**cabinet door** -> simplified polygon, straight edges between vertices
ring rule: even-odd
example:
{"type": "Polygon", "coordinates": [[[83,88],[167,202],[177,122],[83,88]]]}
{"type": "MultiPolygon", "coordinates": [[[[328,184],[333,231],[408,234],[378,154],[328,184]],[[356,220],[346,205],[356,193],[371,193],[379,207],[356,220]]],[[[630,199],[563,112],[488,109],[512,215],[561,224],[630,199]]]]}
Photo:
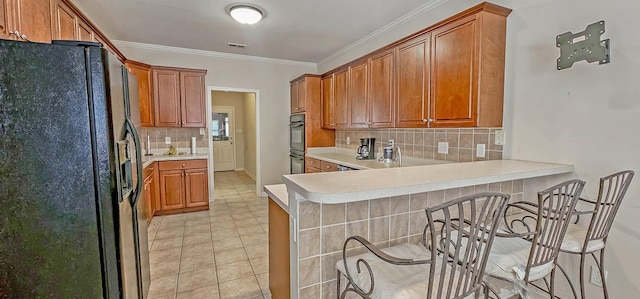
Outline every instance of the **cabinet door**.
{"type": "Polygon", "coordinates": [[[424,127],[428,126],[428,94],[429,71],[430,67],[429,62],[429,40],[428,36],[420,36],[397,47],[397,78],[396,117],[395,121],[396,127],[424,127]]]}
{"type": "Polygon", "coordinates": [[[349,122],[349,116],[347,96],[347,88],[348,70],[342,70],[344,71],[339,71],[334,74],[334,99],[335,107],[334,112],[336,128],[348,128],[349,122]]]}
{"type": "Polygon", "coordinates": [[[53,39],[60,40],[76,40],[78,35],[76,29],[77,28],[78,16],[72,11],[70,7],[60,0],[56,1],[53,1],[54,5],[53,10],[53,39]]]}
{"type": "Polygon", "coordinates": [[[12,19],[10,3],[11,0],[0,0],[0,39],[15,39],[15,35],[12,35],[10,32],[14,30],[13,27],[15,26],[11,23],[12,19]]]}
{"type": "Polygon", "coordinates": [[[369,117],[370,127],[393,127],[393,109],[394,101],[393,84],[394,56],[393,51],[388,52],[372,57],[369,62],[369,72],[370,76],[369,92],[368,96],[369,100],[369,117]]]}
{"type": "Polygon", "coordinates": [[[147,222],[149,222],[153,216],[153,215],[155,211],[153,204],[153,189],[151,185],[153,181],[153,176],[148,176],[148,177],[144,179],[143,190],[144,198],[146,205],[146,216],[147,222]]]}
{"type": "Polygon", "coordinates": [[[184,208],[185,206],[185,187],[184,170],[165,170],[160,172],[160,188],[161,210],[165,211],[170,210],[184,208]]]}
{"type": "Polygon", "coordinates": [[[93,41],[94,39],[94,33],[90,26],[81,18],[78,18],[78,28],[77,26],[78,34],[78,40],[87,41],[93,41]]]}
{"type": "Polygon", "coordinates": [[[205,101],[205,75],[201,72],[192,72],[180,71],[180,90],[181,112],[181,123],[182,127],[195,127],[202,128],[206,127],[206,121],[205,114],[206,110],[205,101]]]}
{"type": "Polygon", "coordinates": [[[336,125],[335,122],[335,105],[333,93],[333,74],[321,79],[322,105],[321,107],[322,111],[322,128],[329,129],[334,129],[336,125]]]}
{"type": "Polygon", "coordinates": [[[208,197],[208,182],[207,169],[189,169],[184,171],[185,172],[186,194],[186,207],[193,207],[204,206],[208,205],[209,198],[208,197]]]}
{"type": "Polygon", "coordinates": [[[142,127],[153,127],[155,122],[154,119],[154,108],[152,94],[152,80],[151,67],[134,61],[127,61],[125,64],[131,73],[136,76],[138,83],[138,88],[140,112],[140,122],[142,127]]]}
{"type": "Polygon", "coordinates": [[[434,121],[432,125],[436,127],[467,126],[475,126],[477,117],[477,62],[475,58],[477,54],[476,22],[475,15],[446,25],[434,31],[433,36],[431,113],[431,117],[434,121]]]}
{"type": "Polygon", "coordinates": [[[298,86],[297,82],[292,82],[294,83],[290,83],[290,113],[292,114],[296,113],[298,105],[297,103],[298,101],[298,86]]]}
{"type": "Polygon", "coordinates": [[[298,94],[297,99],[297,104],[296,111],[297,113],[304,112],[305,112],[306,108],[307,94],[307,84],[306,79],[302,80],[297,83],[297,90],[298,94]]]}
{"type": "Polygon", "coordinates": [[[369,126],[368,115],[367,95],[368,83],[368,64],[366,60],[349,68],[349,83],[347,88],[349,112],[349,127],[354,128],[365,128],[369,126]]]}
{"type": "Polygon", "coordinates": [[[25,39],[32,42],[50,43],[52,39],[51,22],[51,9],[49,1],[43,0],[13,0],[11,4],[15,5],[11,10],[13,11],[15,30],[19,31],[20,35],[24,35],[25,39]]]}
{"type": "Polygon", "coordinates": [[[181,118],[180,89],[180,78],[179,71],[175,70],[159,69],[152,69],[153,77],[153,85],[155,105],[155,127],[180,127],[181,118]]]}

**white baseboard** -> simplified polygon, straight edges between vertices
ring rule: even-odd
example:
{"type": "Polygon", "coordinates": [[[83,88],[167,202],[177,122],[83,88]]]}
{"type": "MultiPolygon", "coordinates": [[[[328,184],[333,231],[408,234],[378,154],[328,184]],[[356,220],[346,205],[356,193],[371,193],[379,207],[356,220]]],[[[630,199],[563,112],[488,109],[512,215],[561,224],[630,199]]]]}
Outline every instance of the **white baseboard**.
{"type": "Polygon", "coordinates": [[[244,168],[237,168],[235,169],[233,170],[235,171],[244,171],[244,168]]]}
{"type": "Polygon", "coordinates": [[[243,169],[245,173],[255,181],[257,181],[256,177],[248,171],[243,169]]]}

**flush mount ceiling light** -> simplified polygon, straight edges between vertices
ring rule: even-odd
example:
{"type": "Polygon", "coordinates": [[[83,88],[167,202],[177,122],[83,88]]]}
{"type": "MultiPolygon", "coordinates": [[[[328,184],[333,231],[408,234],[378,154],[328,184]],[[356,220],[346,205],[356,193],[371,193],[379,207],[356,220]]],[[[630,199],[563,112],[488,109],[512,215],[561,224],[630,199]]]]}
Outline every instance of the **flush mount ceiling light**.
{"type": "Polygon", "coordinates": [[[263,12],[259,9],[255,7],[248,5],[233,5],[229,10],[229,14],[238,22],[242,24],[254,24],[260,21],[263,16],[263,12]]]}

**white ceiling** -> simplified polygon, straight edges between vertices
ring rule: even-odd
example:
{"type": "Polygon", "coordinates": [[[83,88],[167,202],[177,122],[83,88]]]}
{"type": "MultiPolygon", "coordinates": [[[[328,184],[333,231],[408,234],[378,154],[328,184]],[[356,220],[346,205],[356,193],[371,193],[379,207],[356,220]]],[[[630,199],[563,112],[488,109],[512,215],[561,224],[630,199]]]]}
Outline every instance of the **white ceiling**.
{"type": "Polygon", "coordinates": [[[436,0],[250,0],[238,2],[227,0],[72,0],[110,39],[160,45],[273,58],[317,63],[374,32],[412,12],[428,6],[436,0]],[[243,25],[236,22],[227,14],[228,7],[237,3],[251,4],[261,8],[265,13],[264,20],[254,25],[243,25]],[[247,48],[241,49],[227,47],[228,42],[247,44],[247,48]]]}

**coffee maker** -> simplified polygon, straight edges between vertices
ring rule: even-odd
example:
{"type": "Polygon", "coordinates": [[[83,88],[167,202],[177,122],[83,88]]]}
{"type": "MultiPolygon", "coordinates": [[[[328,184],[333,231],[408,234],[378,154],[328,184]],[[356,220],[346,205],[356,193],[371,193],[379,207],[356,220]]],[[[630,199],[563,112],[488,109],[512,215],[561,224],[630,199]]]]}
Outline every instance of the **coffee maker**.
{"type": "Polygon", "coordinates": [[[375,159],[375,138],[362,138],[360,140],[361,144],[358,148],[357,151],[358,157],[357,155],[356,159],[361,160],[366,160],[375,159]]]}

